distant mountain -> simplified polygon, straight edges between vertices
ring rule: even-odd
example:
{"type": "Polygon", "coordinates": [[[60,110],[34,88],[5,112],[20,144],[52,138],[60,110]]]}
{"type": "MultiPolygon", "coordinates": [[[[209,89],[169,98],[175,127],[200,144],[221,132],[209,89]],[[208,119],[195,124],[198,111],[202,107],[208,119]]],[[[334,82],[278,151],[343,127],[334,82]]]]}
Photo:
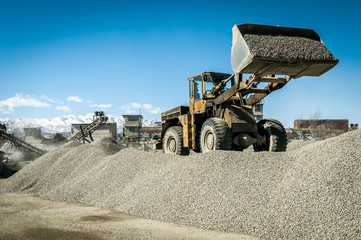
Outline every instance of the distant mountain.
{"type": "MultiPolygon", "coordinates": [[[[17,136],[22,136],[22,129],[32,127],[40,127],[43,135],[49,135],[59,133],[65,136],[70,135],[71,131],[71,124],[78,123],[89,123],[93,121],[93,114],[89,113],[88,115],[82,116],[69,115],[62,117],[58,117],[51,119],[41,118],[29,119],[25,119],[17,118],[19,119],[0,118],[0,122],[5,124],[9,132],[11,132],[17,136]]],[[[121,134],[123,131],[124,119],[121,115],[120,117],[108,115],[109,118],[108,122],[113,123],[117,123],[117,132],[121,134]]],[[[155,120],[143,119],[143,127],[149,127],[154,126],[154,123],[160,120],[155,120]]]]}

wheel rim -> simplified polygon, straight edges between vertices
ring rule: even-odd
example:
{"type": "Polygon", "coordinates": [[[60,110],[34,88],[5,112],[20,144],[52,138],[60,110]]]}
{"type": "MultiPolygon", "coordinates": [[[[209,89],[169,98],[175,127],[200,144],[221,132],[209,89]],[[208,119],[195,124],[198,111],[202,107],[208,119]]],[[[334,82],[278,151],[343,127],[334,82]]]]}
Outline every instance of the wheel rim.
{"type": "Polygon", "coordinates": [[[174,153],[176,152],[176,139],[174,137],[170,137],[172,138],[169,138],[167,144],[169,152],[174,153]]]}
{"type": "Polygon", "coordinates": [[[207,133],[205,135],[204,142],[207,150],[212,150],[214,149],[214,145],[215,141],[213,132],[209,131],[207,131],[207,133]]]}

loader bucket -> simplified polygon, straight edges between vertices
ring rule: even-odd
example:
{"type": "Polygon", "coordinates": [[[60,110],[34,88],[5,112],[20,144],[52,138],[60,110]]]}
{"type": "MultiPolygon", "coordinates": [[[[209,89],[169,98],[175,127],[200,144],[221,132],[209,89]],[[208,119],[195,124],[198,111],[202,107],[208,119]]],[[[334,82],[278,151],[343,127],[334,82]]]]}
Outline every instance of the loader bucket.
{"type": "Polygon", "coordinates": [[[338,59],[331,54],[315,31],[310,29],[293,28],[252,24],[251,24],[243,24],[239,25],[235,25],[232,30],[233,34],[232,44],[231,61],[232,68],[235,73],[246,73],[260,75],[262,76],[271,74],[274,75],[289,75],[293,78],[298,78],[304,76],[319,76],[331,69],[338,63],[338,59]]]}

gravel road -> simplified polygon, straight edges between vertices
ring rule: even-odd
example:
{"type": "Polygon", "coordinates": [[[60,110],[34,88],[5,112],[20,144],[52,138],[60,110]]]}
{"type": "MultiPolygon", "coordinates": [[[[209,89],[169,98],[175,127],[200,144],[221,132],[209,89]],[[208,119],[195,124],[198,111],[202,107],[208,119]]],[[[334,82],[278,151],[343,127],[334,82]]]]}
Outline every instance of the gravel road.
{"type": "Polygon", "coordinates": [[[9,240],[83,240],[147,240],[182,240],[186,239],[197,240],[262,240],[258,238],[239,234],[204,230],[196,228],[136,217],[107,209],[101,209],[80,204],[57,202],[45,200],[25,194],[18,194],[0,193],[0,239],[9,240]]]}

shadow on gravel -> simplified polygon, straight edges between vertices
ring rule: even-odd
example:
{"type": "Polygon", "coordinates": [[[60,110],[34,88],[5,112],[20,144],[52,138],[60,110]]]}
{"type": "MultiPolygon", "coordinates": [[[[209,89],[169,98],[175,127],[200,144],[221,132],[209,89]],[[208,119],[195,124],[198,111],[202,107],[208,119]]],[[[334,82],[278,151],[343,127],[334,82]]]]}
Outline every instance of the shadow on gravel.
{"type": "Polygon", "coordinates": [[[99,222],[112,222],[110,221],[116,222],[120,222],[134,219],[138,219],[136,217],[129,215],[124,214],[124,216],[119,216],[119,214],[110,214],[106,215],[92,215],[84,216],[79,218],[80,221],[99,222]]]}
{"type": "Polygon", "coordinates": [[[76,231],[67,231],[61,230],[54,228],[28,228],[16,234],[5,234],[5,236],[2,236],[2,239],[13,240],[23,239],[24,240],[50,240],[48,239],[57,240],[75,240],[73,239],[82,240],[105,240],[105,238],[100,238],[96,236],[94,236],[94,234],[76,231]]]}

